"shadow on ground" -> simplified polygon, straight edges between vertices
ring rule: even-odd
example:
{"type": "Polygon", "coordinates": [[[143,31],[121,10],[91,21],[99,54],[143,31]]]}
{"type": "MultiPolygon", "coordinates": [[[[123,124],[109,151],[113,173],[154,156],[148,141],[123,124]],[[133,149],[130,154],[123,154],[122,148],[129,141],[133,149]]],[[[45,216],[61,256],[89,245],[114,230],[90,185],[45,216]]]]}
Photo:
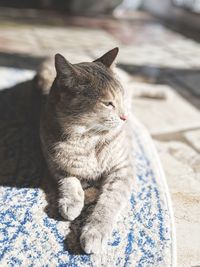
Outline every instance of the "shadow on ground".
{"type": "MultiPolygon", "coordinates": [[[[44,210],[48,217],[58,221],[65,221],[59,214],[57,204],[58,194],[57,185],[53,180],[48,172],[40,147],[39,132],[39,121],[41,105],[42,100],[39,94],[34,90],[32,81],[26,81],[10,88],[0,91],[0,186],[20,188],[39,188],[43,190],[47,201],[47,205],[44,210]]],[[[64,242],[64,249],[68,251],[70,254],[77,255],[84,254],[80,246],[79,240],[82,226],[83,226],[87,217],[92,211],[94,202],[86,205],[81,215],[72,222],[71,221],[70,230],[64,242]]]]}
{"type": "Polygon", "coordinates": [[[199,86],[200,80],[200,69],[189,69],[191,68],[185,69],[180,68],[160,67],[147,65],[139,66],[137,65],[119,64],[119,67],[127,71],[131,76],[137,80],[148,83],[157,84],[166,84],[170,86],[180,95],[187,100],[187,101],[198,109],[200,109],[200,90],[199,86]]]}
{"type": "MultiPolygon", "coordinates": [[[[61,216],[59,215],[56,203],[57,203],[57,187],[53,180],[49,176],[40,148],[39,135],[39,123],[40,99],[32,92],[32,81],[26,81],[28,82],[21,83],[11,88],[0,91],[0,186],[20,188],[40,188],[45,192],[46,198],[48,204],[45,209],[48,216],[57,220],[63,220],[61,216]]],[[[77,231],[73,230],[69,237],[73,237],[73,248],[79,247],[75,241],[79,241],[77,235],[75,238],[77,231]]],[[[64,245],[66,249],[74,253],[69,243],[67,242],[68,238],[67,238],[64,245]]],[[[74,229],[73,224],[75,224],[80,223],[76,221],[70,226],[74,229]]],[[[77,248],[75,253],[78,253],[77,248]]]]}
{"type": "Polygon", "coordinates": [[[24,69],[33,70],[37,69],[37,68],[45,58],[46,57],[42,57],[32,56],[27,54],[11,53],[4,52],[0,52],[0,65],[6,67],[10,67],[20,69],[24,69]]]}

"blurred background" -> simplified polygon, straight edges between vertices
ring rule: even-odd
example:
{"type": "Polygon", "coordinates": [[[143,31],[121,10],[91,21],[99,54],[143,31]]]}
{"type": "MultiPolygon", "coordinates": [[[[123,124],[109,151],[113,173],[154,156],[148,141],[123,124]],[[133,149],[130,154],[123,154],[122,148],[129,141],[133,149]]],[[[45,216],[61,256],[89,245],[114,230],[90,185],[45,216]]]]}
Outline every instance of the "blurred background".
{"type": "MultiPolygon", "coordinates": [[[[17,0],[10,1],[0,0],[0,87],[1,91],[0,102],[4,95],[4,90],[33,78],[37,68],[46,56],[52,56],[56,53],[62,53],[73,63],[91,60],[101,55],[116,46],[120,49],[118,60],[118,67],[123,70],[128,78],[126,86],[132,90],[137,92],[133,99],[133,112],[147,127],[157,147],[166,175],[174,208],[177,236],[178,266],[199,266],[200,262],[200,155],[200,35],[200,0],[100,0],[37,0],[33,1],[17,0]],[[150,96],[148,93],[139,94],[144,91],[150,92],[150,96]]],[[[6,114],[6,110],[2,111],[6,114]]]]}

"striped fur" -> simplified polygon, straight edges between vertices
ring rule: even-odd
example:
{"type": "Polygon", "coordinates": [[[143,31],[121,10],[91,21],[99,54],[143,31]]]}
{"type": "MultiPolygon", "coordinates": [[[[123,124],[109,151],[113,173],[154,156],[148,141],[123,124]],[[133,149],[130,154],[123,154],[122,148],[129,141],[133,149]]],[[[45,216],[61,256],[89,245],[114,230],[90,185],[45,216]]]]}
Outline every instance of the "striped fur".
{"type": "MultiPolygon", "coordinates": [[[[87,219],[80,238],[81,246],[86,253],[100,253],[105,247],[106,241],[111,233],[120,211],[126,204],[130,196],[130,193],[134,185],[133,168],[129,153],[131,149],[128,134],[128,122],[119,118],[126,113],[125,108],[126,104],[123,87],[116,78],[114,73],[110,67],[116,55],[116,51],[111,50],[98,60],[90,63],[81,63],[73,65],[67,61],[60,55],[56,56],[55,62],[57,74],[50,91],[47,100],[41,119],[40,133],[42,148],[52,176],[58,181],[59,191],[59,198],[58,202],[60,214],[67,220],[73,220],[79,216],[84,205],[84,192],[81,185],[84,181],[93,180],[97,180],[101,182],[101,192],[93,212],[87,219]],[[113,106],[108,102],[112,102],[113,106]]],[[[42,71],[38,75],[39,79],[42,79],[42,71]]]]}

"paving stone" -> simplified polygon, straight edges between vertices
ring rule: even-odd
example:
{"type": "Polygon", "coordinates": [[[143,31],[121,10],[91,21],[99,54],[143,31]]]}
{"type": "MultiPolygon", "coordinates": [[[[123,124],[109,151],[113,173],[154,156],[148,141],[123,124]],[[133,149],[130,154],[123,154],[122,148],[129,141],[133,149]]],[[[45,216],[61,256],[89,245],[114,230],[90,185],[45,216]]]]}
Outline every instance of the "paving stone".
{"type": "Polygon", "coordinates": [[[156,135],[167,134],[173,132],[177,132],[181,131],[200,127],[200,111],[196,108],[174,91],[171,87],[164,85],[155,85],[140,83],[131,82],[128,86],[129,90],[133,90],[134,92],[134,87],[137,87],[137,89],[145,87],[147,91],[152,91],[156,88],[159,88],[159,91],[167,92],[166,93],[169,97],[165,100],[141,98],[133,98],[133,102],[132,109],[135,114],[146,126],[149,130],[151,134],[156,135]]]}
{"type": "MultiPolygon", "coordinates": [[[[183,59],[174,57],[174,54],[169,51],[164,47],[161,45],[144,43],[146,44],[138,45],[125,46],[119,44],[119,54],[117,60],[118,63],[131,65],[136,66],[143,66],[160,67],[177,68],[184,69],[188,68],[188,65],[183,59]]],[[[105,51],[105,47],[100,48],[96,50],[97,51],[92,52],[95,57],[97,56],[104,51],[105,51]]],[[[115,46],[111,45],[109,46],[111,47],[107,46],[108,50],[115,46]]]]}
{"type": "Polygon", "coordinates": [[[62,27],[38,27],[28,26],[25,28],[18,28],[14,29],[9,27],[5,27],[4,29],[0,29],[0,51],[4,52],[25,53],[35,55],[47,55],[53,51],[64,50],[80,54],[78,51],[85,50],[89,52],[93,50],[99,51],[100,50],[104,50],[104,52],[116,46],[118,46],[118,42],[109,34],[103,30],[90,29],[86,28],[62,27]]]}
{"type": "Polygon", "coordinates": [[[200,152],[200,129],[197,130],[184,132],[184,136],[186,139],[191,145],[193,147],[198,151],[200,152]]]}
{"type": "Polygon", "coordinates": [[[179,39],[177,34],[175,39],[174,37],[174,39],[173,42],[167,42],[166,45],[168,48],[169,49],[175,52],[180,55],[185,56],[189,55],[190,56],[196,56],[200,51],[200,44],[197,42],[193,40],[187,38],[180,35],[179,39]]]}
{"type": "Polygon", "coordinates": [[[147,45],[140,46],[124,47],[120,47],[120,51],[119,55],[118,60],[119,63],[136,65],[137,66],[147,66],[160,67],[177,68],[184,69],[188,67],[185,62],[185,61],[179,58],[174,57],[173,53],[162,47],[160,47],[156,45],[152,45],[146,44],[147,45]]]}
{"type": "Polygon", "coordinates": [[[199,207],[200,203],[200,174],[199,170],[200,162],[200,155],[187,145],[180,142],[160,142],[156,141],[157,148],[163,165],[171,195],[175,217],[177,240],[178,266],[184,267],[193,266],[199,266],[200,250],[199,242],[200,222],[200,211],[199,207]]]}
{"type": "Polygon", "coordinates": [[[129,35],[132,36],[132,39],[129,38],[129,45],[122,47],[120,61],[124,63],[131,64],[140,65],[144,64],[158,66],[163,67],[167,67],[188,69],[188,67],[192,68],[196,68],[200,66],[200,62],[197,56],[200,52],[200,45],[198,42],[189,39],[180,34],[176,33],[157,23],[150,23],[148,24],[132,25],[129,30],[129,35]]]}
{"type": "MultiPolygon", "coordinates": [[[[117,39],[107,32],[101,29],[92,29],[80,27],[62,27],[47,27],[41,26],[37,27],[33,26],[19,27],[14,28],[10,27],[0,28],[0,36],[1,40],[0,47],[0,51],[11,51],[19,53],[42,54],[42,53],[47,54],[52,50],[61,49],[67,49],[76,51],[81,48],[88,50],[93,58],[95,58],[97,54],[101,54],[115,46],[120,46],[120,51],[118,59],[118,62],[127,64],[131,64],[141,66],[152,66],[174,68],[187,69],[188,67],[195,68],[199,67],[199,61],[196,56],[200,50],[200,45],[196,42],[188,39],[179,34],[172,32],[161,25],[157,23],[151,23],[148,25],[144,23],[139,25],[135,25],[131,28],[129,24],[129,34],[133,39],[129,41],[129,45],[122,45],[123,40],[117,39]]],[[[118,21],[115,26],[120,25],[118,21]]]]}
{"type": "Polygon", "coordinates": [[[32,27],[30,28],[16,28],[18,29],[4,27],[6,28],[0,29],[0,41],[1,39],[0,46],[0,51],[3,52],[22,53],[26,53],[33,54],[35,51],[40,50],[40,45],[38,41],[32,32],[32,27]]]}
{"type": "Polygon", "coordinates": [[[116,46],[117,42],[116,41],[113,37],[103,30],[90,29],[86,28],[71,27],[67,27],[67,28],[58,29],[54,28],[38,28],[34,29],[34,33],[40,40],[41,46],[45,48],[46,47],[58,47],[79,49],[81,48],[92,49],[90,48],[97,49],[103,47],[106,45],[111,47],[116,46]]]}

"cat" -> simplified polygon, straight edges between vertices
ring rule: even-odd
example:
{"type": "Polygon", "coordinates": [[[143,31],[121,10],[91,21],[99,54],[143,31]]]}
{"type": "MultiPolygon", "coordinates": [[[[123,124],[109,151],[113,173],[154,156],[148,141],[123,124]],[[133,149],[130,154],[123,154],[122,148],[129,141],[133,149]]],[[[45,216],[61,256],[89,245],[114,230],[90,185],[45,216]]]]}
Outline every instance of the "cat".
{"type": "Polygon", "coordinates": [[[82,249],[88,254],[103,252],[106,248],[106,244],[116,222],[121,210],[125,207],[128,202],[135,183],[134,176],[134,159],[131,157],[133,148],[131,146],[129,124],[126,109],[125,91],[122,85],[116,76],[113,70],[113,64],[118,53],[118,48],[114,48],[99,58],[92,62],[73,64],[69,63],[61,54],[55,54],[55,64],[56,76],[49,91],[49,86],[48,77],[52,72],[43,66],[38,75],[37,80],[40,86],[44,88],[43,92],[47,97],[46,103],[41,116],[40,129],[40,136],[42,149],[50,172],[53,177],[58,183],[59,196],[58,203],[58,208],[61,215],[64,219],[72,221],[79,216],[84,206],[84,191],[81,184],[84,181],[100,181],[101,185],[100,193],[93,211],[86,220],[86,222],[81,231],[80,242],[82,249]],[[46,81],[44,77],[46,74],[46,81]]]}

